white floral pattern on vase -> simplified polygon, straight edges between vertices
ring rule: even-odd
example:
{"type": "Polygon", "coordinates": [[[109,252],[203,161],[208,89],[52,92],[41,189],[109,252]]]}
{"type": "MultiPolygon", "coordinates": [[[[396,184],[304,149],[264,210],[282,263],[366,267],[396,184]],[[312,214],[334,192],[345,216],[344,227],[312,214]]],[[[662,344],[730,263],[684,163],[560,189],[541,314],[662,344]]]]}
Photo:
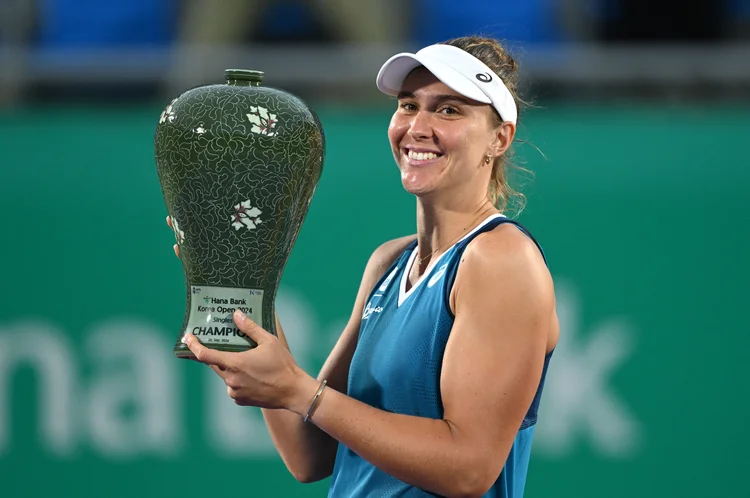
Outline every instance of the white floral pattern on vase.
{"type": "Polygon", "coordinates": [[[163,111],[160,116],[159,123],[163,123],[168,120],[170,123],[174,121],[174,114],[172,110],[172,106],[177,99],[176,98],[171,101],[163,111]]]}
{"type": "Polygon", "coordinates": [[[184,243],[185,235],[184,231],[180,229],[178,221],[176,220],[174,216],[171,216],[171,222],[175,235],[176,241],[180,244],[184,243]]]}
{"type": "Polygon", "coordinates": [[[253,124],[250,131],[254,133],[270,136],[275,135],[274,129],[277,123],[277,114],[269,113],[267,109],[263,107],[250,106],[250,111],[247,115],[248,120],[253,124]]]}
{"type": "Polygon", "coordinates": [[[252,207],[251,200],[246,200],[234,206],[234,213],[231,218],[232,225],[236,231],[244,227],[251,230],[256,228],[262,221],[259,216],[262,214],[262,211],[256,207],[252,207]]]}

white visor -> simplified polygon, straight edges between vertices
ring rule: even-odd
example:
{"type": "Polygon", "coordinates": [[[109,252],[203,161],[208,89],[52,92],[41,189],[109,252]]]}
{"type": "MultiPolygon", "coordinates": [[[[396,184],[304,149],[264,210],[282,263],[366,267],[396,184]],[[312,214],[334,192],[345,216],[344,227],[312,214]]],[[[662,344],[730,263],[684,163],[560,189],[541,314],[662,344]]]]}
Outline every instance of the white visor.
{"type": "Polygon", "coordinates": [[[406,77],[414,69],[423,65],[438,79],[451,89],[468,98],[491,105],[496,109],[502,119],[515,124],[517,119],[517,109],[512,95],[499,76],[481,61],[462,49],[450,45],[436,44],[425,47],[414,54],[410,53],[400,53],[393,56],[384,63],[377,76],[376,83],[379,90],[388,95],[397,96],[406,77]]]}

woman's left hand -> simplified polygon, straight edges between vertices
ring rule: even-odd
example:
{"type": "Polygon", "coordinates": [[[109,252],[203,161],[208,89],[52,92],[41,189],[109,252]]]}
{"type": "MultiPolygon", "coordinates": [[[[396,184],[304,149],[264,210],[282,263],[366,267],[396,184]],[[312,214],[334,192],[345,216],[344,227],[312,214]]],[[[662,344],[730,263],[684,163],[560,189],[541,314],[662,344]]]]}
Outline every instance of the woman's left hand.
{"type": "Polygon", "coordinates": [[[183,340],[199,361],[208,365],[225,381],[229,396],[239,405],[274,409],[279,408],[290,408],[296,399],[300,397],[300,388],[306,384],[304,380],[308,375],[297,365],[288,349],[274,336],[237,310],[233,316],[237,327],[258,344],[255,348],[242,352],[224,352],[205,347],[194,335],[189,333],[184,336],[183,340]]]}

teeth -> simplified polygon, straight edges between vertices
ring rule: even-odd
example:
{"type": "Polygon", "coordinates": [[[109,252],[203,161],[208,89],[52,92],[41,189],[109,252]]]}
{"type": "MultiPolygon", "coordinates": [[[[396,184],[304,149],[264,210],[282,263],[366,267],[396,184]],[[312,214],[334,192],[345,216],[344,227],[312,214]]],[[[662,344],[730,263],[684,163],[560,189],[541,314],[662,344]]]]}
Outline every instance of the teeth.
{"type": "Polygon", "coordinates": [[[437,158],[438,154],[431,152],[415,152],[409,149],[408,154],[408,158],[416,160],[428,160],[437,158]]]}

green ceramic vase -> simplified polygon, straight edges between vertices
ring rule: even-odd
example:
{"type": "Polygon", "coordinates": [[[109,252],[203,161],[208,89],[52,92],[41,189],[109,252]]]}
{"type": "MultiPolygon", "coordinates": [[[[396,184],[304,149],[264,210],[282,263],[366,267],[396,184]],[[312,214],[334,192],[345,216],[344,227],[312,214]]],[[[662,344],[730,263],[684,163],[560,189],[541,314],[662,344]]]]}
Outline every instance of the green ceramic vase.
{"type": "Polygon", "coordinates": [[[189,330],[210,348],[227,351],[242,351],[255,347],[255,343],[237,329],[232,317],[238,307],[270,333],[276,334],[274,302],[283,271],[305,218],[322,171],[325,149],[324,131],[312,109],[298,97],[281,90],[262,86],[263,73],[259,71],[228,69],[225,73],[226,82],[191,89],[170,102],[161,114],[156,128],[154,142],[157,173],[180,253],[186,284],[186,310],[180,333],[174,348],[177,357],[188,358],[194,356],[180,340],[189,330]]]}

